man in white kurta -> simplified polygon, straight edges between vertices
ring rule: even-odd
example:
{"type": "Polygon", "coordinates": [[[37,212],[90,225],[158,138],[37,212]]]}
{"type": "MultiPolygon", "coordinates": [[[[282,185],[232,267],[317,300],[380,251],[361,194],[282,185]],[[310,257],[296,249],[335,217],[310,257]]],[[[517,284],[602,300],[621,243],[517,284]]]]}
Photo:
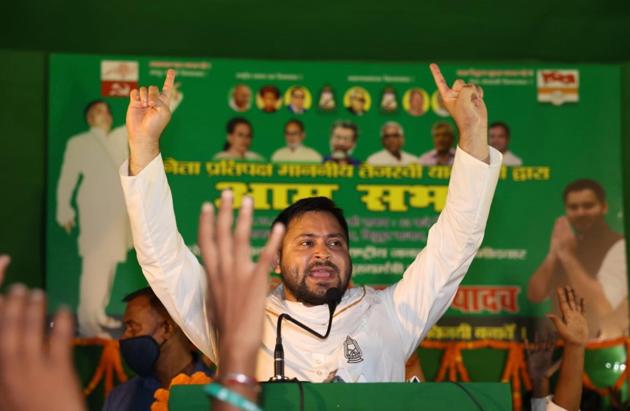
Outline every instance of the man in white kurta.
{"type": "MultiPolygon", "coordinates": [[[[381,292],[368,287],[351,288],[345,292],[335,314],[330,335],[326,340],[320,340],[288,322],[283,328],[286,376],[302,380],[323,381],[334,374],[347,382],[403,381],[405,363],[431,327],[447,309],[481,242],[501,165],[501,153],[487,147],[485,125],[486,111],[478,91],[472,86],[463,87],[463,83],[450,90],[442,79],[438,84],[448,94],[446,100],[453,110],[468,110],[464,113],[453,111],[470,128],[461,141],[453,167],[446,205],[437,222],[430,230],[427,245],[405,272],[401,281],[381,292]],[[464,94],[464,102],[454,109],[454,100],[464,94]]],[[[153,89],[153,102],[147,103],[147,92],[132,93],[129,114],[127,119],[133,156],[120,169],[138,259],[149,283],[174,319],[197,347],[213,361],[217,361],[217,339],[206,317],[206,276],[203,268],[186,246],[177,229],[171,196],[158,147],[159,134],[170,118],[170,114],[164,109],[174,74],[170,73],[161,95],[153,89]],[[152,127],[147,130],[140,125],[150,122],[152,127]],[[144,116],[154,116],[149,121],[140,119],[144,116]]],[[[277,316],[285,312],[315,329],[325,330],[329,314],[327,305],[312,305],[290,299],[288,290],[281,286],[267,297],[262,344],[258,356],[257,379],[267,381],[273,374],[273,356],[277,316]]]]}
{"type": "Polygon", "coordinates": [[[402,150],[405,142],[404,130],[400,124],[396,122],[391,121],[384,124],[381,129],[381,143],[385,149],[371,155],[367,158],[366,163],[375,166],[403,166],[419,162],[418,158],[402,150]]]}
{"type": "MultiPolygon", "coordinates": [[[[72,206],[73,194],[76,188],[76,201],[79,220],[78,251],[82,259],[77,313],[79,333],[83,336],[110,338],[108,328],[120,327],[120,322],[106,315],[106,308],[109,302],[117,264],[125,261],[128,251],[132,246],[130,227],[118,173],[119,167],[129,156],[127,130],[125,125],[112,129],[113,120],[110,108],[105,101],[97,100],[88,104],[85,113],[86,121],[91,128],[87,131],[71,137],[67,143],[57,188],[57,201],[56,220],[69,234],[76,223],[76,212],[72,206]]],[[[174,111],[182,100],[183,96],[181,92],[176,91],[169,108],[174,111]]]]}
{"type": "Polygon", "coordinates": [[[86,119],[91,128],[86,132],[71,137],[67,143],[57,189],[57,222],[69,232],[74,225],[76,213],[71,204],[73,192],[81,178],[76,197],[79,220],[78,250],[82,260],[79,301],[77,312],[80,335],[85,336],[109,337],[103,326],[118,326],[117,322],[106,316],[105,309],[109,302],[110,294],[117,264],[126,260],[127,251],[131,248],[131,237],[128,219],[117,170],[128,157],[127,140],[127,132],[124,126],[111,130],[112,118],[109,108],[105,102],[100,101],[91,104],[86,113],[86,119]]]}

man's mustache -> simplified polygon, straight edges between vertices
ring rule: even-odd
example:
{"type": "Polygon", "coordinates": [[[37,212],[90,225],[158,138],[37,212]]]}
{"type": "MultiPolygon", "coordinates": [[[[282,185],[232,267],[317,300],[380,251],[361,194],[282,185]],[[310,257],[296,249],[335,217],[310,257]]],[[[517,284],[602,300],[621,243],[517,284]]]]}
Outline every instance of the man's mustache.
{"type": "Polygon", "coordinates": [[[339,273],[339,268],[333,263],[329,261],[320,261],[309,264],[307,267],[306,270],[307,274],[308,273],[317,268],[323,267],[327,267],[333,269],[336,275],[340,274],[339,273]]]}

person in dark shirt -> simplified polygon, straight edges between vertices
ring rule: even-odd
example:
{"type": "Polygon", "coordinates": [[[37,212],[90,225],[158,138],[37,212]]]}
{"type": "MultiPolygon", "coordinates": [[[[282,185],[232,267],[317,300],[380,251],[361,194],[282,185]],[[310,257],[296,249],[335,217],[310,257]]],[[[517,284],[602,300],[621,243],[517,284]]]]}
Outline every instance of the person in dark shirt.
{"type": "Polygon", "coordinates": [[[127,364],[137,375],[113,389],[107,398],[103,409],[107,411],[112,410],[122,411],[127,410],[149,410],[154,400],[154,392],[160,388],[167,388],[174,377],[182,373],[189,375],[202,371],[207,375],[212,375],[211,371],[194,352],[192,344],[172,319],[151,288],[143,288],[123,298],[127,305],[123,318],[125,330],[120,340],[120,353],[127,364]]]}

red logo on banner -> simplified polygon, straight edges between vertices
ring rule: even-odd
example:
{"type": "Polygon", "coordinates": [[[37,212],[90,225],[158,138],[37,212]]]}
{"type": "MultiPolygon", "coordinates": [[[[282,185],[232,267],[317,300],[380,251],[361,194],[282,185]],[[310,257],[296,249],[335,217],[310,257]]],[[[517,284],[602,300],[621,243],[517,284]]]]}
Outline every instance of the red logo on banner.
{"type": "Polygon", "coordinates": [[[105,60],[101,62],[101,95],[104,97],[128,97],[131,90],[138,87],[139,69],[138,61],[119,61],[105,60]]]}
{"type": "Polygon", "coordinates": [[[549,69],[547,70],[539,70],[537,74],[537,81],[538,101],[551,103],[555,105],[561,105],[567,102],[579,102],[579,71],[574,69],[573,70],[565,69],[549,69]]]}
{"type": "Polygon", "coordinates": [[[556,71],[546,72],[542,71],[543,83],[550,83],[557,82],[562,83],[566,85],[571,84],[578,84],[574,73],[562,74],[564,73],[556,71]]]}

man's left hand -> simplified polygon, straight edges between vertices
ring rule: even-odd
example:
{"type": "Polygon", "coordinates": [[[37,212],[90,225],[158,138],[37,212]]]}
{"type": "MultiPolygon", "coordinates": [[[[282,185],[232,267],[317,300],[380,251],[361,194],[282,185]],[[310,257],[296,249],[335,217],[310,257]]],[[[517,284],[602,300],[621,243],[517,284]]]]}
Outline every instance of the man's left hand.
{"type": "Polygon", "coordinates": [[[459,140],[459,145],[462,149],[478,159],[489,163],[488,132],[488,116],[486,107],[483,98],[483,90],[479,86],[465,83],[462,79],[456,79],[451,88],[449,87],[437,64],[431,64],[430,66],[434,79],[444,103],[445,107],[456,123],[460,133],[459,140]]]}

